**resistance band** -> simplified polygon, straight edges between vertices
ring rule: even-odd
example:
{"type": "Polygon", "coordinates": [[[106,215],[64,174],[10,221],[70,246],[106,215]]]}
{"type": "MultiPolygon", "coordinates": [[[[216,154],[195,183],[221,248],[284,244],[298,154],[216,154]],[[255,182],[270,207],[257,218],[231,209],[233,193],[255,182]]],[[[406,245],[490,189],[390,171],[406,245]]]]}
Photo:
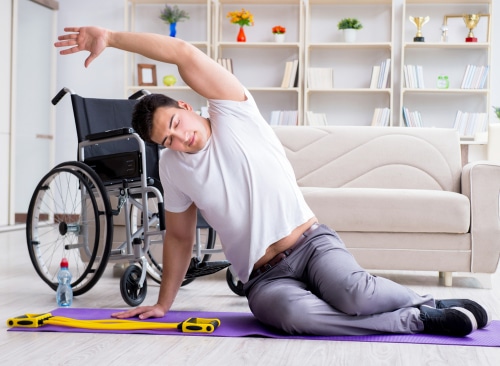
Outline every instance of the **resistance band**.
{"type": "Polygon", "coordinates": [[[94,320],[81,320],[59,316],[54,316],[50,313],[44,313],[42,314],[27,314],[13,318],[7,319],[7,326],[12,327],[28,327],[33,328],[45,325],[50,325],[77,328],[99,330],[134,330],[157,329],[177,329],[185,333],[212,333],[220,324],[220,319],[190,318],[180,323],[143,322],[139,321],[114,319],[94,320]]]}

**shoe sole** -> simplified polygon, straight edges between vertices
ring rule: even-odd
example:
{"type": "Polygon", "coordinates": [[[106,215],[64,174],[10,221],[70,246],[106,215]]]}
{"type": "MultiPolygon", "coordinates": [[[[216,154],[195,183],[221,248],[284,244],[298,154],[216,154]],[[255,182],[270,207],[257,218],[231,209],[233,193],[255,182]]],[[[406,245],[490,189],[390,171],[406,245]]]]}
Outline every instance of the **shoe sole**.
{"type": "MultiPolygon", "coordinates": [[[[451,307],[442,309],[443,310],[453,311],[454,316],[461,319],[463,321],[467,321],[470,325],[470,329],[464,329],[458,333],[457,331],[451,332],[429,332],[432,334],[437,334],[461,337],[467,336],[469,334],[478,329],[476,319],[472,312],[462,307],[451,307]]],[[[426,305],[422,305],[421,308],[433,308],[430,306],[426,305]]]]}
{"type": "MultiPolygon", "coordinates": [[[[487,309],[478,303],[472,300],[464,299],[459,299],[455,300],[437,300],[437,304],[442,304],[442,303],[459,301],[464,303],[459,305],[457,303],[451,306],[456,307],[463,308],[469,311],[473,314],[477,314],[476,321],[479,329],[486,327],[491,321],[491,316],[487,309]]],[[[443,309],[448,308],[445,306],[436,306],[436,308],[443,309]]]]}
{"type": "Polygon", "coordinates": [[[452,309],[460,312],[466,315],[470,321],[472,326],[472,330],[466,334],[463,335],[465,336],[478,329],[478,326],[477,321],[473,313],[470,311],[462,307],[452,307],[448,309],[452,309]]]}

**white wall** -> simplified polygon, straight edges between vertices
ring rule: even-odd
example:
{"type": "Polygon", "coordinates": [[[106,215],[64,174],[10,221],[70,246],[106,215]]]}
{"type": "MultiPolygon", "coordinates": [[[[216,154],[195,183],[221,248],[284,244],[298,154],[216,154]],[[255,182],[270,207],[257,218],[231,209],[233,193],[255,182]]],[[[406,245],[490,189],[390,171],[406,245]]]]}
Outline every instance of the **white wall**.
{"type": "MultiPolygon", "coordinates": [[[[83,65],[88,53],[81,53],[65,56],[58,56],[57,63],[57,91],[64,87],[68,87],[78,94],[85,97],[106,98],[122,98],[124,94],[124,53],[113,49],[108,49],[86,69],[83,65]]],[[[64,27],[75,26],[96,25],[116,30],[124,30],[124,0],[64,0],[59,2],[58,34],[63,34],[64,27]]],[[[58,103],[56,107],[56,163],[76,159],[77,140],[72,109],[69,94],[58,103]]]]}
{"type": "Polygon", "coordinates": [[[11,15],[12,11],[12,5],[10,1],[2,1],[0,4],[0,48],[3,52],[0,52],[0,86],[0,226],[7,225],[9,216],[9,169],[10,157],[9,153],[10,147],[10,111],[11,59],[11,39],[12,35],[11,31],[12,23],[11,15]]]}

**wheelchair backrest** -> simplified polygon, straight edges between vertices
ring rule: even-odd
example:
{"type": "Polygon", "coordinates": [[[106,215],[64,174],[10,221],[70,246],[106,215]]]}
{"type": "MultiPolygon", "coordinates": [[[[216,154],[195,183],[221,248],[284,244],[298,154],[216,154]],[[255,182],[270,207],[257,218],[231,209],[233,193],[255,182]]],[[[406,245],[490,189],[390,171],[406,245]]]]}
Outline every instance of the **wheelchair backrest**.
{"type": "MultiPolygon", "coordinates": [[[[71,94],[72,104],[75,119],[78,141],[79,143],[85,140],[87,135],[127,127],[131,127],[131,123],[133,110],[138,100],[132,99],[108,99],[84,98],[76,94],[71,94]]],[[[112,155],[138,151],[139,147],[137,143],[134,139],[128,139],[115,142],[100,143],[95,145],[85,147],[84,151],[85,159],[103,157],[112,155]]],[[[146,143],[146,168],[147,176],[155,181],[154,185],[160,189],[158,165],[159,157],[159,149],[156,144],[146,143]]]]}

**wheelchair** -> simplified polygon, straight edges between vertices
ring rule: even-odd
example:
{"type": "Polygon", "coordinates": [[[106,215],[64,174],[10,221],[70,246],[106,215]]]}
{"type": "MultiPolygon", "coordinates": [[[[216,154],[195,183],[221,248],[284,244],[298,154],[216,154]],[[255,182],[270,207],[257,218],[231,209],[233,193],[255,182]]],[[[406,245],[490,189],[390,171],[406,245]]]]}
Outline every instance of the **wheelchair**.
{"type": "MultiPolygon", "coordinates": [[[[83,98],[68,88],[62,88],[52,101],[55,106],[66,94],[70,93],[78,140],[78,161],[64,162],[56,166],[42,178],[36,187],[29,205],[26,228],[26,236],[30,258],[37,273],[54,291],[58,288],[57,275],[61,259],[65,256],[69,260],[74,295],[78,296],[87,292],[96,284],[106,268],[109,260],[128,264],[120,279],[120,292],[123,299],[129,306],[139,306],[147,295],[147,276],[159,283],[162,275],[161,251],[165,229],[162,189],[159,178],[158,163],[162,147],[144,142],[131,127],[132,112],[137,101],[150,92],[141,90],[126,99],[107,99],[83,98]],[[115,227],[113,222],[118,219],[124,222],[124,240],[114,241],[115,227]]],[[[233,272],[227,260],[210,261],[212,255],[222,251],[215,248],[216,234],[198,210],[193,256],[183,282],[185,286],[198,277],[212,274],[227,268],[226,280],[231,290],[239,296],[244,296],[242,284],[233,272]]]]}

